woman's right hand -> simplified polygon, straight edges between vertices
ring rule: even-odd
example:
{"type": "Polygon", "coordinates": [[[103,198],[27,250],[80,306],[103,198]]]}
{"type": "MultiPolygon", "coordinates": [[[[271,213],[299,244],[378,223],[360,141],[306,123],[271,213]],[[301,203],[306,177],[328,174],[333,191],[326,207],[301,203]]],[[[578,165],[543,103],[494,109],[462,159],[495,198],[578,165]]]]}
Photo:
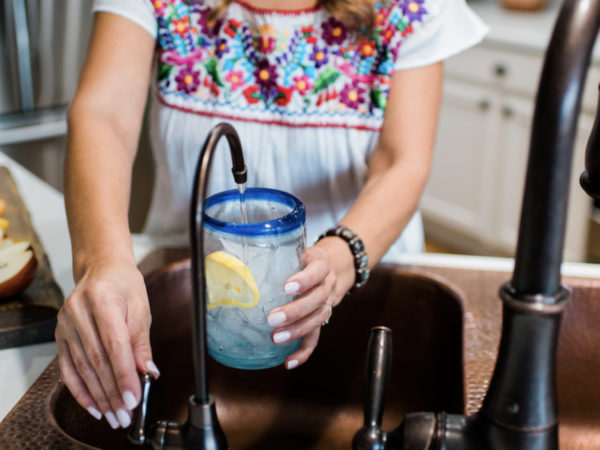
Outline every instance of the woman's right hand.
{"type": "Polygon", "coordinates": [[[129,261],[112,260],[97,263],[88,267],[59,312],[55,336],[58,346],[58,357],[62,378],[77,402],[98,420],[104,416],[112,428],[127,427],[131,424],[131,411],[140,402],[141,392],[137,371],[149,371],[157,377],[159,373],[152,359],[149,337],[151,318],[147,295],[143,278],[135,264],[129,261]]]}

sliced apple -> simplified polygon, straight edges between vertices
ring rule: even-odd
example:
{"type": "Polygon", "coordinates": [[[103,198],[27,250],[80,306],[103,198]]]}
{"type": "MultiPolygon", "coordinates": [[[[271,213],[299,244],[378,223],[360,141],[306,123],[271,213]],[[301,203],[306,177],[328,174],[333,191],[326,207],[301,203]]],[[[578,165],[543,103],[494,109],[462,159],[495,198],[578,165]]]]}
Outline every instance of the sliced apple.
{"type": "Polygon", "coordinates": [[[0,299],[4,299],[15,295],[23,291],[34,279],[38,263],[29,241],[17,241],[0,248],[0,299]]]}
{"type": "Polygon", "coordinates": [[[11,239],[7,238],[4,238],[0,239],[0,249],[7,247],[14,244],[16,242],[11,239]]]}

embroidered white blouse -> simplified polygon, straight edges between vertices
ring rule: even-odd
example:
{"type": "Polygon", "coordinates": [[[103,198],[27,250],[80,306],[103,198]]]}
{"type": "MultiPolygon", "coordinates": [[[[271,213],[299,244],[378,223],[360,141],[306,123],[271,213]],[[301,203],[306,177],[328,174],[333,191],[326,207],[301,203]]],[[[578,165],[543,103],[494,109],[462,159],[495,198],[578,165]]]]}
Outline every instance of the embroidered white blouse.
{"type": "MultiPolygon", "coordinates": [[[[156,39],[156,75],[152,86],[151,107],[152,142],[156,171],[153,199],[146,225],[146,232],[157,235],[169,235],[183,240],[187,238],[188,210],[194,172],[199,152],[209,130],[219,122],[227,121],[235,127],[241,139],[248,168],[248,186],[269,187],[291,192],[302,200],[306,207],[308,244],[343,217],[366,182],[367,166],[381,127],[392,74],[396,71],[422,66],[442,60],[479,42],[488,29],[462,0],[388,0],[377,3],[373,32],[352,34],[324,9],[318,7],[294,12],[256,9],[242,1],[233,1],[225,16],[210,26],[206,21],[214,0],[95,0],[93,10],[115,13],[129,19],[145,29],[156,39]]],[[[417,213],[385,256],[384,261],[393,261],[400,252],[423,250],[422,221],[417,213]]],[[[223,147],[215,152],[210,178],[210,192],[235,188],[229,152],[223,147]]]]}

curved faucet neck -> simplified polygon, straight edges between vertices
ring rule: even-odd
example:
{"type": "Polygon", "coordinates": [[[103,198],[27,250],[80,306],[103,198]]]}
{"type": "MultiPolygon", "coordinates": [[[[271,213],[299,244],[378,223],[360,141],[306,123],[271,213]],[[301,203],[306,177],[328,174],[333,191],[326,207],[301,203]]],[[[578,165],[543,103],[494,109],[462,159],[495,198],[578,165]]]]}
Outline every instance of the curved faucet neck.
{"type": "Polygon", "coordinates": [[[533,122],[528,165],[512,284],[517,291],[526,294],[553,295],[559,291],[561,265],[566,225],[566,214],[570,180],[573,148],[583,89],[594,43],[600,26],[600,0],[565,0],[560,11],[547,52],[539,85],[533,122]]]}
{"type": "Polygon", "coordinates": [[[242,146],[238,134],[232,126],[226,123],[220,123],[213,128],[204,143],[198,161],[195,174],[191,200],[189,229],[190,233],[192,286],[192,338],[193,358],[195,377],[195,401],[206,404],[209,400],[206,361],[207,350],[206,327],[206,284],[204,270],[204,261],[203,218],[209,175],[213,154],[221,137],[225,136],[228,140],[233,165],[232,170],[235,182],[240,185],[246,183],[247,177],[247,171],[244,161],[242,146]]]}

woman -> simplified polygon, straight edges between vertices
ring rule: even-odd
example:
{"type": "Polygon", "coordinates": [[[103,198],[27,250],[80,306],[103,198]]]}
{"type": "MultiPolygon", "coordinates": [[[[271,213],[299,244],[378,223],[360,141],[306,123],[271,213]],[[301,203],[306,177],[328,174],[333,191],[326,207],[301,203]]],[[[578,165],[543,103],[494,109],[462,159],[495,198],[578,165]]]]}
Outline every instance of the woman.
{"type": "MultiPolygon", "coordinates": [[[[289,370],[304,363],[317,345],[320,329],[349,290],[360,287],[375,264],[383,258],[392,262],[401,251],[421,251],[423,240],[417,205],[428,176],[441,95],[442,77],[441,60],[480,41],[486,28],[461,0],[391,0],[384,2],[337,0],[302,0],[282,3],[275,0],[220,1],[216,0],[95,0],[96,17],[89,53],[69,115],[69,141],[66,165],[65,196],[72,242],[75,288],[60,311],[56,333],[62,377],[78,402],[99,420],[103,415],[113,428],[128,426],[141,394],[136,371],[148,370],[158,375],[149,344],[150,313],[143,279],[135,265],[127,219],[132,168],[149,84],[153,147],[157,172],[153,200],[145,232],[177,239],[188,234],[185,227],[193,174],[200,146],[209,130],[224,118],[236,127],[245,149],[250,186],[272,187],[296,194],[306,204],[308,242],[325,235],[306,251],[306,268],[287,279],[283,291],[298,299],[269,313],[273,341],[280,344],[302,337],[302,347],[285,360],[289,370]],[[355,234],[368,253],[368,266],[354,257],[348,241],[355,234]]],[[[218,151],[211,169],[211,192],[232,188],[228,151],[218,151]]]]}

